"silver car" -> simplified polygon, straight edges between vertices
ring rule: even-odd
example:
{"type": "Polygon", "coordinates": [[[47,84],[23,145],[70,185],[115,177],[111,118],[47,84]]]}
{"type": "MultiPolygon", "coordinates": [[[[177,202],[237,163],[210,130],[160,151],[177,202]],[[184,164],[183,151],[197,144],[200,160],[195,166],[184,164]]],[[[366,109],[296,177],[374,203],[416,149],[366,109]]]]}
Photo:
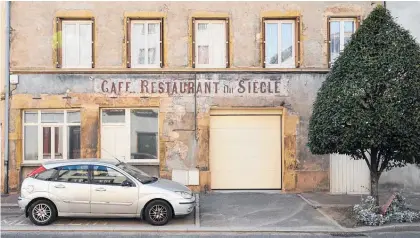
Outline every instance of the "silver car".
{"type": "Polygon", "coordinates": [[[71,161],[48,162],[31,172],[23,182],[21,188],[21,195],[18,200],[19,206],[35,225],[49,225],[58,217],[137,217],[145,220],[152,225],[164,225],[175,216],[185,216],[193,212],[195,205],[195,197],[189,188],[174,181],[152,177],[137,168],[120,161],[112,161],[100,159],[80,159],[71,161]]]}

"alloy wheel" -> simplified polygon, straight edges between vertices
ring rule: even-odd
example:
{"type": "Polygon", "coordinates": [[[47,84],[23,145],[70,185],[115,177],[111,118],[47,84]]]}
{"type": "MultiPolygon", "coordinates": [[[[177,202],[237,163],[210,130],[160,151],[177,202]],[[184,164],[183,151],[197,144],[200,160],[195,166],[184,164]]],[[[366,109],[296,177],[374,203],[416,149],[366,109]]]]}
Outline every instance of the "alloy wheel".
{"type": "Polygon", "coordinates": [[[149,214],[150,218],[155,222],[161,222],[166,220],[168,216],[168,213],[167,208],[161,205],[154,205],[151,210],[150,208],[149,214]]]}
{"type": "Polygon", "coordinates": [[[32,215],[35,220],[40,223],[43,223],[47,221],[51,218],[52,214],[52,210],[51,207],[46,204],[42,203],[38,204],[37,204],[32,211],[32,215]]]}

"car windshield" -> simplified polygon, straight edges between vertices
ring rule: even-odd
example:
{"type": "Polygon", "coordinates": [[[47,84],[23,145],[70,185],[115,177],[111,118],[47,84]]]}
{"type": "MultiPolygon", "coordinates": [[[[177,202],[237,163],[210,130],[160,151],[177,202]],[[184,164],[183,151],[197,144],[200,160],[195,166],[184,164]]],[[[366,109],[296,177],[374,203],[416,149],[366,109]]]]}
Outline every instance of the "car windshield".
{"type": "Polygon", "coordinates": [[[123,170],[135,178],[143,184],[153,182],[157,180],[157,178],[151,176],[139,169],[135,167],[122,162],[118,164],[117,167],[123,170]]]}

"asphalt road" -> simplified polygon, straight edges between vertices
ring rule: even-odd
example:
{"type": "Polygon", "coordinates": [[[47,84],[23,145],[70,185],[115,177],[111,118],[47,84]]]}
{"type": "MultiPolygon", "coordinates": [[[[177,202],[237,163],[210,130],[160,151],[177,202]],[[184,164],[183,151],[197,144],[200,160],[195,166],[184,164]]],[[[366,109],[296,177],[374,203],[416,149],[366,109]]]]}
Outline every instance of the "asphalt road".
{"type": "Polygon", "coordinates": [[[57,232],[39,232],[35,231],[25,232],[1,232],[1,237],[6,238],[51,238],[55,237],[76,238],[82,237],[97,238],[126,237],[157,238],[164,237],[179,238],[183,237],[190,238],[196,238],[201,237],[210,238],[223,238],[227,237],[248,238],[263,238],[267,237],[274,238],[272,237],[291,238],[313,238],[311,237],[320,238],[359,238],[363,237],[378,238],[416,238],[420,237],[420,232],[377,233],[355,234],[356,235],[344,234],[315,234],[278,233],[266,233],[262,234],[256,233],[251,234],[219,233],[165,233],[161,232],[157,233],[146,233],[140,234],[136,233],[108,232],[57,232]]]}

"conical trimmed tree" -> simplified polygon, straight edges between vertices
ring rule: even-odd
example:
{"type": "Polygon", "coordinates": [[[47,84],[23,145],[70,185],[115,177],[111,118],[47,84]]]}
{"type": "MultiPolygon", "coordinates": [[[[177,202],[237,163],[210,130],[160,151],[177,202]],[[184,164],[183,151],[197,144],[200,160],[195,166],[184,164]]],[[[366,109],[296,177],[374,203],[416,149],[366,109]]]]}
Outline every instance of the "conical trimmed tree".
{"type": "Polygon", "coordinates": [[[388,10],[380,5],[374,9],[355,33],[333,65],[332,69],[320,88],[313,106],[313,112],[309,125],[308,146],[313,154],[329,154],[334,153],[345,154],[356,160],[361,159],[365,160],[370,170],[371,180],[371,195],[375,197],[378,204],[378,183],[382,172],[397,167],[401,167],[409,163],[420,163],[420,46],[410,34],[395,22],[388,10]]]}

